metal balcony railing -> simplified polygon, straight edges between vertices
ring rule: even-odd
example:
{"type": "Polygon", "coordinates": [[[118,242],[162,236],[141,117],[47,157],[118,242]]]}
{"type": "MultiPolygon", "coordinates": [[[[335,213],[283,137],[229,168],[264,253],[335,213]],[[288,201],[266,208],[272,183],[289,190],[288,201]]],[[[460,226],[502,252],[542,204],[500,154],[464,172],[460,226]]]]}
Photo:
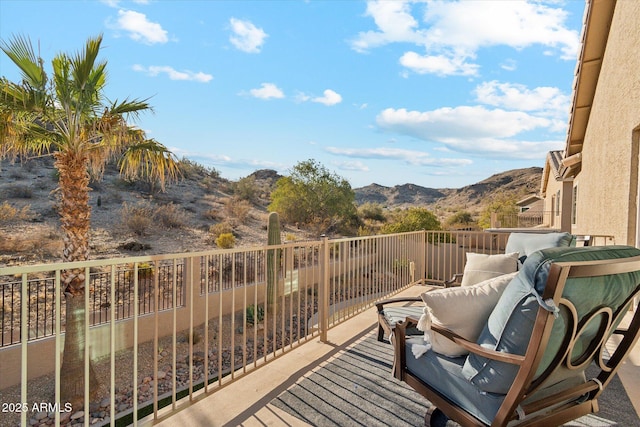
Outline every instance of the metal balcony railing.
{"type": "Polygon", "coordinates": [[[86,425],[135,425],[142,417],[158,418],[158,410],[175,411],[180,398],[194,399],[194,392],[209,394],[315,337],[325,341],[330,328],[373,306],[376,301],[394,294],[423,279],[445,279],[463,271],[466,252],[502,253],[509,233],[424,231],[410,233],[289,243],[271,246],[43,265],[0,268],[1,313],[4,348],[0,348],[0,392],[5,402],[49,402],[55,410],[34,414],[32,409],[2,414],[0,425],[29,425],[35,415],[41,424],[47,416],[55,426],[69,422],[68,402],[61,401],[61,386],[66,377],[61,370],[67,316],[61,282],[67,269],[85,270],[84,324],[78,332],[87,345],[82,348],[85,364],[81,371],[88,377],[92,365],[100,381],[97,386],[85,380],[81,407],[72,410],[86,425]],[[32,384],[48,381],[49,396],[40,395],[32,384]]]}

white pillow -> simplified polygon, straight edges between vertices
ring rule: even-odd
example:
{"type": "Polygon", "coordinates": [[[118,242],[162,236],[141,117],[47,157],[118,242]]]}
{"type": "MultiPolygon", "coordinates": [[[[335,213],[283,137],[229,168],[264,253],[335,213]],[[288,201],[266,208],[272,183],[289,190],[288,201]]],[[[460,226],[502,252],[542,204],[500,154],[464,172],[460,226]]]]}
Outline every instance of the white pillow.
{"type": "Polygon", "coordinates": [[[461,286],[469,286],[497,276],[517,271],[518,267],[518,260],[519,254],[516,252],[505,254],[500,254],[490,255],[468,252],[467,259],[461,283],[461,286]]]}
{"type": "Polygon", "coordinates": [[[518,273],[514,272],[489,279],[472,286],[447,288],[425,292],[420,296],[425,303],[424,313],[417,327],[425,332],[425,340],[433,351],[451,357],[461,356],[470,353],[465,349],[437,333],[431,333],[430,328],[431,322],[436,324],[452,331],[472,342],[476,341],[483,329],[492,311],[506,287],[518,273]]]}

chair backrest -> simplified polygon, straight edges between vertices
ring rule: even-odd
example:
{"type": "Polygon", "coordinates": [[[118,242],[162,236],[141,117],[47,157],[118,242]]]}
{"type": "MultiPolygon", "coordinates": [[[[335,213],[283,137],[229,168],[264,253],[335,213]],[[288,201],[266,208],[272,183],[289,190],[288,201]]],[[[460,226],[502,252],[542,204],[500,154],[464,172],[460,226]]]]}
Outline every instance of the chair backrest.
{"type": "Polygon", "coordinates": [[[552,247],[567,247],[572,243],[574,236],[566,232],[536,233],[530,233],[514,232],[509,235],[505,248],[505,253],[510,253],[517,252],[522,262],[531,254],[539,250],[552,247]]]}
{"type": "Polygon", "coordinates": [[[613,353],[608,355],[605,346],[625,315],[629,312],[634,296],[640,294],[640,250],[627,246],[609,246],[605,247],[563,247],[546,249],[529,255],[522,270],[505,291],[477,342],[483,346],[507,353],[525,355],[521,367],[471,354],[467,359],[463,371],[477,387],[484,391],[507,395],[496,419],[508,419],[519,405],[527,414],[557,404],[575,405],[579,397],[584,405],[592,404],[612,378],[621,362],[631,350],[638,337],[640,326],[640,315],[637,310],[627,331],[613,353]],[[586,380],[584,371],[593,361],[600,370],[595,379],[586,380]]]}

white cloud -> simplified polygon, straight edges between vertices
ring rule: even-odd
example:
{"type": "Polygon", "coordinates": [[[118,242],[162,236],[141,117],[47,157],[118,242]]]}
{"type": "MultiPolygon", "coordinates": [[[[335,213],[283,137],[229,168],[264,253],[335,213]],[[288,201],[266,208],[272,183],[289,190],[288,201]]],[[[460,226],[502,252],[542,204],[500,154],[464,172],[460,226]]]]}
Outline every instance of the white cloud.
{"type": "Polygon", "coordinates": [[[309,101],[311,98],[312,97],[302,92],[298,91],[294,97],[295,101],[300,103],[309,101]]]}
{"type": "Polygon", "coordinates": [[[359,161],[336,161],[331,163],[339,169],[348,171],[365,172],[369,172],[369,167],[363,163],[359,161]]]}
{"type": "Polygon", "coordinates": [[[579,36],[576,31],[568,29],[564,24],[568,14],[565,10],[548,6],[538,2],[512,1],[495,1],[491,2],[475,1],[456,2],[438,0],[429,2],[424,19],[430,25],[427,36],[428,43],[470,51],[474,51],[481,47],[504,45],[519,49],[538,44],[560,50],[564,59],[575,60],[579,46],[579,36]]]}
{"type": "Polygon", "coordinates": [[[430,143],[440,143],[452,151],[499,158],[529,158],[534,159],[544,157],[547,151],[562,148],[563,140],[534,141],[518,138],[520,134],[540,128],[552,132],[558,131],[560,122],[521,111],[507,111],[503,109],[488,109],[482,106],[462,106],[454,108],[443,108],[424,112],[390,108],[383,111],[375,118],[380,129],[414,137],[430,143]]]}
{"type": "Polygon", "coordinates": [[[517,68],[517,63],[515,60],[511,59],[505,59],[500,65],[501,68],[507,71],[515,71],[517,68]]]}
{"type": "Polygon", "coordinates": [[[328,89],[323,92],[323,97],[316,97],[310,100],[313,102],[321,103],[327,106],[332,106],[338,104],[342,102],[342,96],[336,92],[330,89],[328,89]]]}
{"type": "Polygon", "coordinates": [[[185,157],[193,160],[205,165],[209,165],[227,167],[237,169],[247,169],[251,170],[262,169],[269,169],[286,170],[287,164],[274,162],[257,159],[242,159],[234,158],[228,155],[222,154],[215,154],[189,151],[181,149],[177,147],[170,147],[170,150],[178,157],[185,157]]]}
{"type": "Polygon", "coordinates": [[[259,53],[264,42],[268,36],[263,29],[257,27],[249,21],[241,20],[234,18],[230,18],[231,29],[233,33],[228,40],[239,50],[249,53],[259,53]]]}
{"type": "Polygon", "coordinates": [[[359,52],[365,52],[373,48],[391,43],[411,43],[425,49],[424,54],[408,51],[399,59],[402,65],[418,73],[434,73],[438,75],[477,75],[478,65],[468,62],[476,58],[478,49],[495,46],[508,46],[518,50],[535,45],[543,45],[551,55],[559,52],[561,59],[576,60],[579,44],[579,35],[577,31],[568,29],[565,25],[567,12],[559,7],[552,7],[538,2],[516,1],[453,1],[433,0],[428,2],[413,0],[370,0],[367,4],[366,16],[372,16],[378,31],[361,32],[351,43],[352,48],[359,52]],[[421,11],[414,10],[417,3],[423,5],[422,24],[413,17],[421,11]]]}
{"type": "Polygon", "coordinates": [[[475,88],[475,92],[478,102],[489,105],[510,109],[525,111],[537,111],[561,117],[566,120],[568,116],[571,100],[570,96],[562,93],[560,89],[555,87],[539,87],[532,89],[528,89],[525,85],[510,83],[502,83],[497,81],[483,82],[475,88]]]}
{"type": "Polygon", "coordinates": [[[118,7],[120,0],[100,0],[100,2],[110,7],[114,7],[113,8],[118,7]]]}
{"type": "Polygon", "coordinates": [[[268,100],[274,98],[284,98],[284,94],[282,90],[272,83],[262,83],[260,88],[256,89],[251,89],[250,92],[251,95],[257,98],[268,100]]]}
{"type": "Polygon", "coordinates": [[[404,66],[419,74],[434,74],[442,76],[449,75],[468,75],[473,76],[477,74],[479,66],[477,64],[473,64],[466,62],[467,58],[462,56],[458,57],[448,57],[444,55],[426,55],[422,56],[412,51],[404,53],[399,62],[404,66]]]}
{"type": "Polygon", "coordinates": [[[207,83],[213,79],[212,75],[201,72],[195,73],[187,70],[183,71],[178,71],[169,66],[154,66],[144,67],[138,64],[133,66],[133,71],[143,72],[153,77],[155,77],[161,74],[165,74],[172,80],[194,81],[198,82],[207,83]]]}
{"type": "Polygon", "coordinates": [[[507,111],[500,109],[487,109],[481,106],[460,106],[455,108],[445,107],[430,111],[424,112],[388,108],[382,111],[376,118],[377,123],[381,128],[411,135],[427,141],[434,141],[445,142],[451,139],[460,138],[474,138],[493,137],[502,138],[511,137],[519,133],[539,128],[545,128],[551,124],[549,120],[518,111],[507,111]]]}
{"type": "Polygon", "coordinates": [[[420,43],[424,36],[416,31],[418,23],[411,14],[409,2],[405,1],[368,1],[365,15],[373,18],[377,26],[380,31],[369,31],[359,33],[357,38],[352,43],[352,48],[357,51],[361,52],[365,52],[372,48],[387,44],[393,42],[411,42],[420,43]]]}
{"type": "Polygon", "coordinates": [[[134,40],[147,44],[164,43],[168,41],[167,31],[163,29],[161,25],[157,23],[149,21],[145,14],[128,10],[119,10],[118,15],[117,22],[114,28],[119,30],[123,30],[129,33],[129,37],[134,40]]]}
{"type": "Polygon", "coordinates": [[[325,148],[326,151],[332,154],[355,158],[372,159],[387,159],[399,160],[411,165],[420,166],[451,167],[449,166],[464,166],[472,163],[470,159],[444,158],[432,158],[429,153],[421,151],[382,147],[376,148],[343,148],[330,146],[325,148]]]}

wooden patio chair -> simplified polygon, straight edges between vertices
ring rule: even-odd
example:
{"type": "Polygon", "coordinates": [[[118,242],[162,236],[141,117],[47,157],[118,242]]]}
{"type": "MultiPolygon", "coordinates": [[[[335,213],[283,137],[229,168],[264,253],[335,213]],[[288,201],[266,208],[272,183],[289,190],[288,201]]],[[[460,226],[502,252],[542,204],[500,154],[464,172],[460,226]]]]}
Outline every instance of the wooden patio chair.
{"type": "Polygon", "coordinates": [[[469,351],[468,355],[449,357],[430,350],[418,357],[412,355],[412,346],[424,344],[421,337],[407,336],[406,329],[420,321],[414,316],[396,324],[395,339],[396,376],[424,396],[434,405],[425,416],[426,425],[445,416],[464,426],[498,426],[513,425],[542,426],[559,425],[587,414],[598,412],[598,398],[638,340],[640,325],[640,310],[633,309],[632,299],[640,293],[640,250],[629,246],[608,246],[604,247],[570,247],[545,249],[529,256],[521,269],[508,285],[488,318],[480,335],[475,341],[466,340],[456,333],[433,324],[430,333],[439,334],[469,351]],[[619,327],[624,317],[631,321],[625,329],[619,327]],[[589,377],[585,371],[590,366],[589,377]]]}

